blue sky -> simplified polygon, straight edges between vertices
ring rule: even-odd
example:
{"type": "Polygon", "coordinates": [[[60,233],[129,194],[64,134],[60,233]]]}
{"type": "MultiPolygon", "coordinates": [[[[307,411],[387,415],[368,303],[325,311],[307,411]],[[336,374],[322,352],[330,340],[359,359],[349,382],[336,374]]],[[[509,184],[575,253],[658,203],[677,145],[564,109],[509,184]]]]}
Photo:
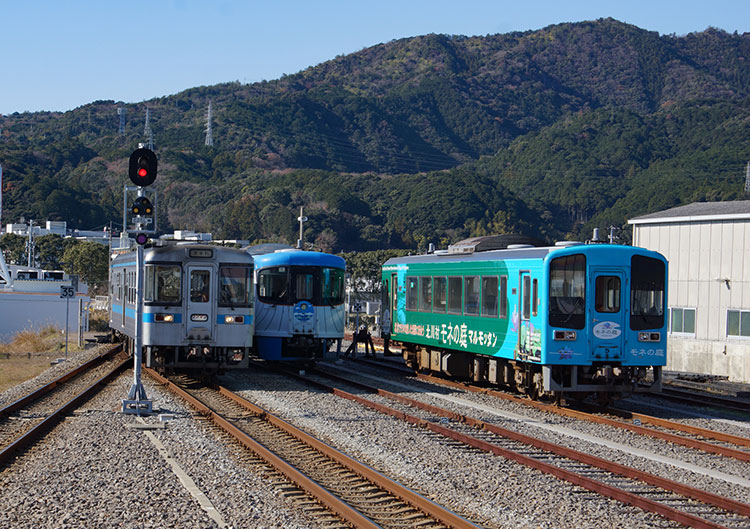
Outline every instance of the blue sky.
{"type": "Polygon", "coordinates": [[[278,78],[333,58],[390,40],[430,33],[482,35],[539,29],[552,24],[610,17],[659,33],[682,35],[712,26],[731,32],[750,32],[750,3],[746,0],[657,0],[599,1],[413,0],[344,1],[328,0],[245,0],[0,0],[0,114],[45,110],[65,111],[99,99],[131,103],[171,94],[193,87],[232,81],[247,83],[278,78]]]}

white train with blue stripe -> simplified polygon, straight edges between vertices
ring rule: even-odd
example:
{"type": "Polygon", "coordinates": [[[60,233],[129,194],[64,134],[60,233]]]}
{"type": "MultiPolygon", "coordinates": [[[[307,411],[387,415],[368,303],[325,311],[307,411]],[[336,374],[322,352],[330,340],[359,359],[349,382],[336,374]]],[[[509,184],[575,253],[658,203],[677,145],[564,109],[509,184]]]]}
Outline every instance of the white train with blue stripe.
{"type": "Polygon", "coordinates": [[[258,355],[263,359],[308,362],[321,357],[334,341],[343,338],[345,320],[344,289],[345,261],[340,257],[330,254],[290,249],[285,249],[274,252],[255,256],[256,282],[257,286],[255,336],[258,355]]]}
{"type": "MultiPolygon", "coordinates": [[[[143,316],[143,361],[146,366],[160,370],[181,369],[193,369],[207,371],[247,367],[250,351],[253,346],[254,318],[253,257],[242,250],[208,245],[179,243],[172,245],[144,249],[143,316]]],[[[117,333],[125,337],[131,352],[135,337],[136,291],[136,253],[132,252],[116,256],[111,262],[110,289],[110,327],[117,333]]]]}

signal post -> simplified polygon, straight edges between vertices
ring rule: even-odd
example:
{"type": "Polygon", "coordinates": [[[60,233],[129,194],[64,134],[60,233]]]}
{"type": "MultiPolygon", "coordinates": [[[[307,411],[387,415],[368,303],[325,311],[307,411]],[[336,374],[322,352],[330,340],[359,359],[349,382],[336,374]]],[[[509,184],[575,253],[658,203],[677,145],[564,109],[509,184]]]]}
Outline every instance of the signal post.
{"type": "Polygon", "coordinates": [[[130,414],[152,414],[152,402],[148,398],[141,380],[142,358],[143,282],[143,266],[144,256],[143,249],[149,238],[149,234],[156,234],[156,216],[155,211],[156,191],[145,189],[155,181],[157,173],[157,158],[151,149],[139,148],[131,154],[129,162],[129,178],[136,186],[125,186],[124,199],[123,223],[129,235],[133,235],[137,244],[136,273],[136,300],[134,358],[134,379],[127,398],[122,400],[122,412],[130,414]]]}

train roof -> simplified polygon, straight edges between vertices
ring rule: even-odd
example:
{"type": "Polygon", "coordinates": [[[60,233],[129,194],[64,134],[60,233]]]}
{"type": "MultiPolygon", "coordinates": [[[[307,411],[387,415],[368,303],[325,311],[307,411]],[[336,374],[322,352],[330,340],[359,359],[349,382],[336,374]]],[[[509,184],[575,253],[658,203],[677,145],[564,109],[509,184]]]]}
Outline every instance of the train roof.
{"type": "MultiPolygon", "coordinates": [[[[162,246],[149,247],[144,249],[144,262],[163,260],[183,260],[191,258],[190,253],[191,250],[212,250],[212,257],[218,260],[239,259],[250,264],[253,260],[252,256],[239,249],[214,245],[189,243],[185,244],[179,243],[177,244],[169,244],[162,246]]],[[[114,258],[112,262],[123,263],[134,262],[136,259],[136,251],[130,251],[130,252],[119,254],[114,258]]],[[[199,259],[205,256],[195,257],[199,259]]]]}
{"type": "Polygon", "coordinates": [[[402,264],[428,264],[447,263],[474,262],[504,260],[537,259],[543,260],[551,253],[559,254],[582,253],[595,253],[604,251],[615,252],[629,252],[657,256],[657,253],[643,248],[630,246],[605,244],[564,243],[557,246],[513,248],[465,253],[450,253],[446,251],[441,251],[434,253],[392,258],[384,263],[383,267],[402,264]]]}
{"type": "Polygon", "coordinates": [[[345,260],[341,257],[330,254],[319,252],[315,252],[292,249],[290,250],[283,250],[261,255],[254,255],[256,269],[273,266],[294,265],[301,266],[310,265],[346,269],[345,260]]]}

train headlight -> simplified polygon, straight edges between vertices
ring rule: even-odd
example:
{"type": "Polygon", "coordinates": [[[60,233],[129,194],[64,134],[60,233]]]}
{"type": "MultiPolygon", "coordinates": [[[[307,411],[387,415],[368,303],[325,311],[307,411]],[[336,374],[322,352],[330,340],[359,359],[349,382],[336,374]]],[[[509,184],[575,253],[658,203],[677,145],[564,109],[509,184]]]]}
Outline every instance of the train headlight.
{"type": "Polygon", "coordinates": [[[554,340],[561,341],[575,341],[577,337],[576,331],[558,330],[554,330],[554,340]]]}
{"type": "Polygon", "coordinates": [[[244,323],[244,316],[240,315],[241,316],[226,315],[224,319],[226,324],[231,324],[235,323],[240,324],[244,323]]]}
{"type": "Polygon", "coordinates": [[[661,332],[639,332],[638,339],[642,342],[657,342],[661,340],[661,332]]]}
{"type": "Polygon", "coordinates": [[[174,315],[172,314],[156,313],[154,316],[154,321],[157,322],[163,322],[170,323],[174,322],[174,315]]]}

